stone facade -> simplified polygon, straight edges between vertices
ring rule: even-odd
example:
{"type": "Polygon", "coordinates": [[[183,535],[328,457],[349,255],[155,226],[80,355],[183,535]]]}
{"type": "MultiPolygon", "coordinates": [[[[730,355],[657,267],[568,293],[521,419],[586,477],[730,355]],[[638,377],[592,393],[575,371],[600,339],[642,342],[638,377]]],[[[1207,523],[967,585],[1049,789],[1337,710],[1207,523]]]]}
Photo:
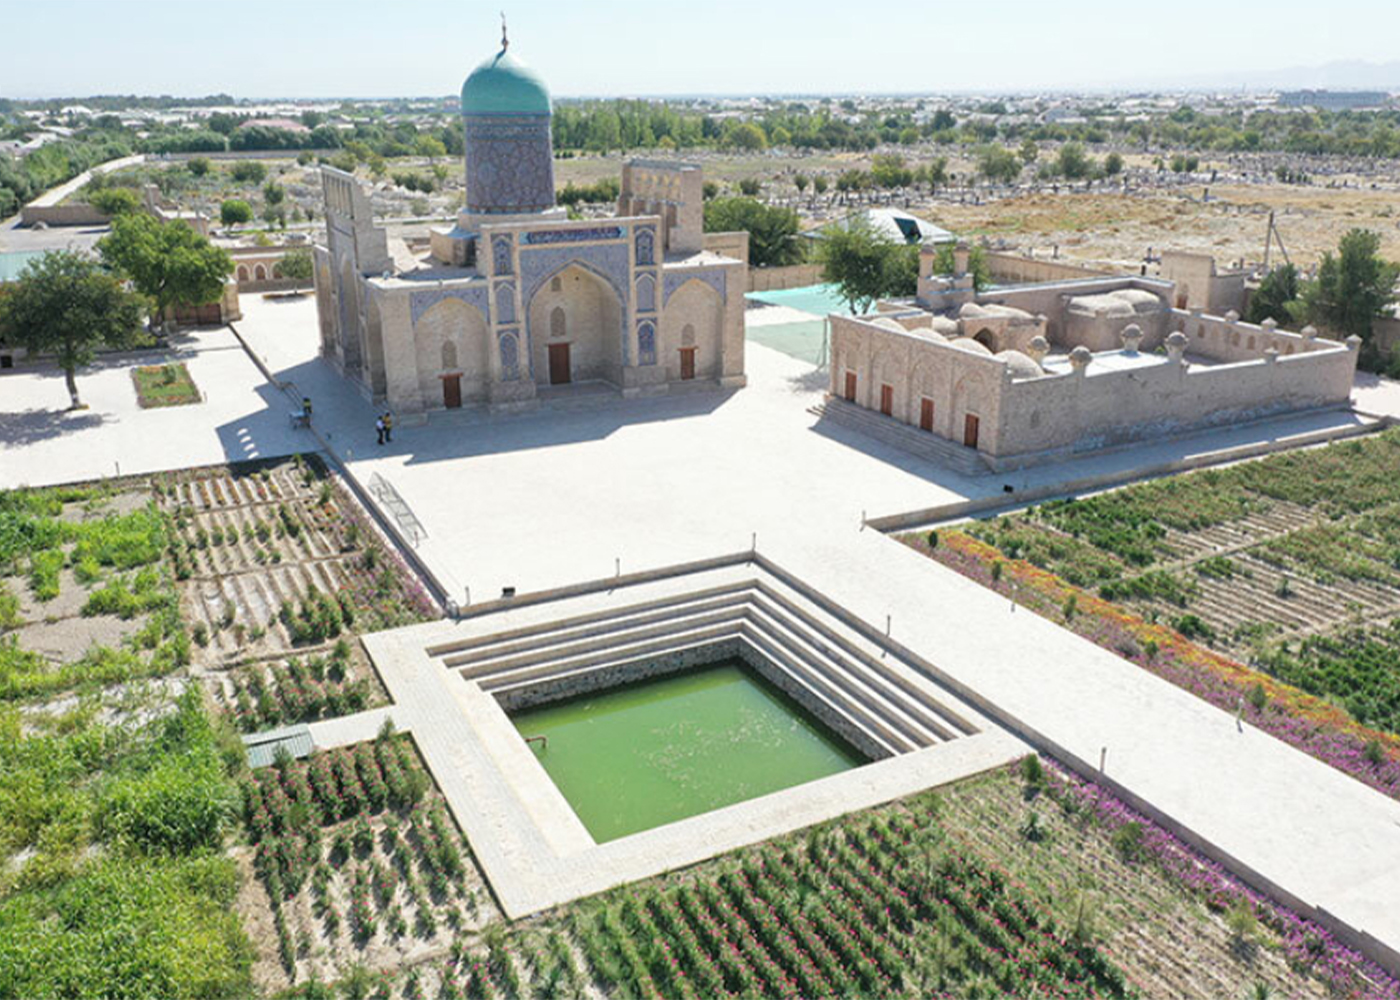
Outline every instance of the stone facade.
{"type": "Polygon", "coordinates": [[[433,231],[427,256],[416,254],[373,223],[366,194],[349,174],[323,167],[328,242],[313,253],[323,352],[372,399],[404,414],[476,404],[508,410],[533,405],[543,389],[574,383],[603,383],[627,396],[664,392],[685,382],[736,388],[744,384],[744,293],[746,289],[747,234],[703,234],[703,173],[692,164],[637,161],[624,166],[617,217],[573,222],[554,203],[548,99],[539,80],[502,54],[473,73],[463,91],[467,201],[454,226],[433,231]]]}
{"type": "Polygon", "coordinates": [[[1286,333],[1270,322],[1257,326],[1240,322],[1235,313],[1222,317],[1170,307],[1174,286],[1157,280],[1127,277],[1054,282],[977,294],[960,277],[921,281],[922,296],[914,303],[882,303],[878,313],[858,318],[832,315],[831,394],[976,451],[991,468],[1009,468],[1053,457],[1289,411],[1344,404],[1350,394],[1359,345],[1318,339],[1313,331],[1286,333]]]}

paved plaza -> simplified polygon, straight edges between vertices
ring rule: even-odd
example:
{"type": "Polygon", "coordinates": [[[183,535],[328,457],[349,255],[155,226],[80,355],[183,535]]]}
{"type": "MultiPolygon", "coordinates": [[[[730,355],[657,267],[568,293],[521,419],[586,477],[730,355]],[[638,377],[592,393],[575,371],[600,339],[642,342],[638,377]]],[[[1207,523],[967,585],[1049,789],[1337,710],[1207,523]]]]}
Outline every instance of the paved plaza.
{"type": "Polygon", "coordinates": [[[132,474],[281,455],[317,447],[310,433],[290,429],[284,396],[269,385],[227,328],[187,331],[173,338],[169,349],[107,356],[77,374],[78,390],[87,410],[71,411],[63,372],[53,369],[21,369],[0,374],[0,488],[58,484],[121,474],[132,474]],[[183,361],[205,399],[204,403],[144,410],[138,404],[131,369],[161,362],[183,361]]]}
{"type": "MultiPolygon", "coordinates": [[[[437,415],[417,427],[400,420],[392,445],[375,446],[372,407],[318,358],[314,304],[244,296],[239,332],[291,394],[270,388],[224,330],[197,334],[188,348],[190,369],[211,400],[189,411],[137,411],[129,375],[115,362],[80,377],[89,414],[65,414],[62,377],[51,373],[0,377],[0,484],[59,482],[99,475],[118,457],[124,471],[178,467],[314,447],[285,424],[291,396],[312,395],[319,429],[361,482],[377,472],[393,484],[428,532],[418,552],[458,600],[495,598],[506,585],[530,591],[747,549],[755,536],[761,553],[870,623],[890,625],[892,637],[997,707],[999,720],[1092,765],[1106,752],[1107,777],[1288,893],[1400,949],[1400,804],[1249,726],[1238,732],[1234,718],[918,555],[863,524],[862,515],[876,516],[1040,486],[1142,468],[1220,449],[1303,435],[1356,420],[1345,413],[1308,414],[1014,474],[967,480],[839,427],[828,427],[807,410],[821,398],[826,373],[755,343],[748,347],[748,389],[625,401],[566,397],[530,414],[503,418],[470,411],[437,415]]],[[[1400,391],[1376,380],[1358,390],[1359,407],[1400,413],[1400,391]]]]}

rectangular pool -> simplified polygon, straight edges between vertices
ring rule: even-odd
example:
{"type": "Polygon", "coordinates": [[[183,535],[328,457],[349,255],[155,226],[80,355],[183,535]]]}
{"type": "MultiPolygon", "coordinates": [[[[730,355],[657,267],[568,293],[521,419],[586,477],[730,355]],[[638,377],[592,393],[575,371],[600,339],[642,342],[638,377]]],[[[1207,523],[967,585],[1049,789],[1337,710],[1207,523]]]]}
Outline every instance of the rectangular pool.
{"type": "Polygon", "coordinates": [[[547,747],[532,742],[531,749],[596,842],[601,843],[860,766],[867,760],[781,692],[737,659],[521,711],[511,719],[522,737],[546,736],[547,747]]]}

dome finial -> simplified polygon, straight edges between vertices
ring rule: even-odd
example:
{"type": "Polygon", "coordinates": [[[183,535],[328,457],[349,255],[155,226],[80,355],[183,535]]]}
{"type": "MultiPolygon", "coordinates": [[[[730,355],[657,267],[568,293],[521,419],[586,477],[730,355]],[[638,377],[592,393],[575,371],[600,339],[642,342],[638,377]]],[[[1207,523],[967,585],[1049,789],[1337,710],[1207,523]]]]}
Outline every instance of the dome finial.
{"type": "Polygon", "coordinates": [[[507,32],[506,17],[503,10],[500,15],[501,16],[502,34],[502,39],[501,43],[502,51],[506,51],[508,48],[508,37],[507,32]]]}

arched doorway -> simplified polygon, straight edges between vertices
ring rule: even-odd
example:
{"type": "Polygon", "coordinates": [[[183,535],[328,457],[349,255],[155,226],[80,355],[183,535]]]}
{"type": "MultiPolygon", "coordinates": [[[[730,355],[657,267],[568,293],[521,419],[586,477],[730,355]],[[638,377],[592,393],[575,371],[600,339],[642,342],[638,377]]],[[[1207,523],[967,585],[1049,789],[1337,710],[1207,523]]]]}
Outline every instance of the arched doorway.
{"type": "Polygon", "coordinates": [[[585,267],[574,263],[567,266],[534,293],[527,309],[533,370],[539,384],[561,384],[577,381],[607,380],[617,384],[621,382],[623,331],[623,307],[618,295],[607,281],[585,267]]]}
{"type": "Polygon", "coordinates": [[[996,352],[995,336],[989,328],[984,328],[975,334],[972,339],[986,347],[989,351],[996,352]]]}
{"type": "Polygon", "coordinates": [[[413,331],[422,404],[425,408],[458,407],[464,401],[485,397],[489,380],[489,338],[485,320],[479,309],[456,298],[447,298],[433,305],[414,324],[413,331]]]}
{"type": "Polygon", "coordinates": [[[716,378],[720,376],[721,344],[723,325],[723,301],[718,291],[705,282],[690,279],[666,299],[662,316],[659,358],[666,366],[666,381],[716,378]]]}

